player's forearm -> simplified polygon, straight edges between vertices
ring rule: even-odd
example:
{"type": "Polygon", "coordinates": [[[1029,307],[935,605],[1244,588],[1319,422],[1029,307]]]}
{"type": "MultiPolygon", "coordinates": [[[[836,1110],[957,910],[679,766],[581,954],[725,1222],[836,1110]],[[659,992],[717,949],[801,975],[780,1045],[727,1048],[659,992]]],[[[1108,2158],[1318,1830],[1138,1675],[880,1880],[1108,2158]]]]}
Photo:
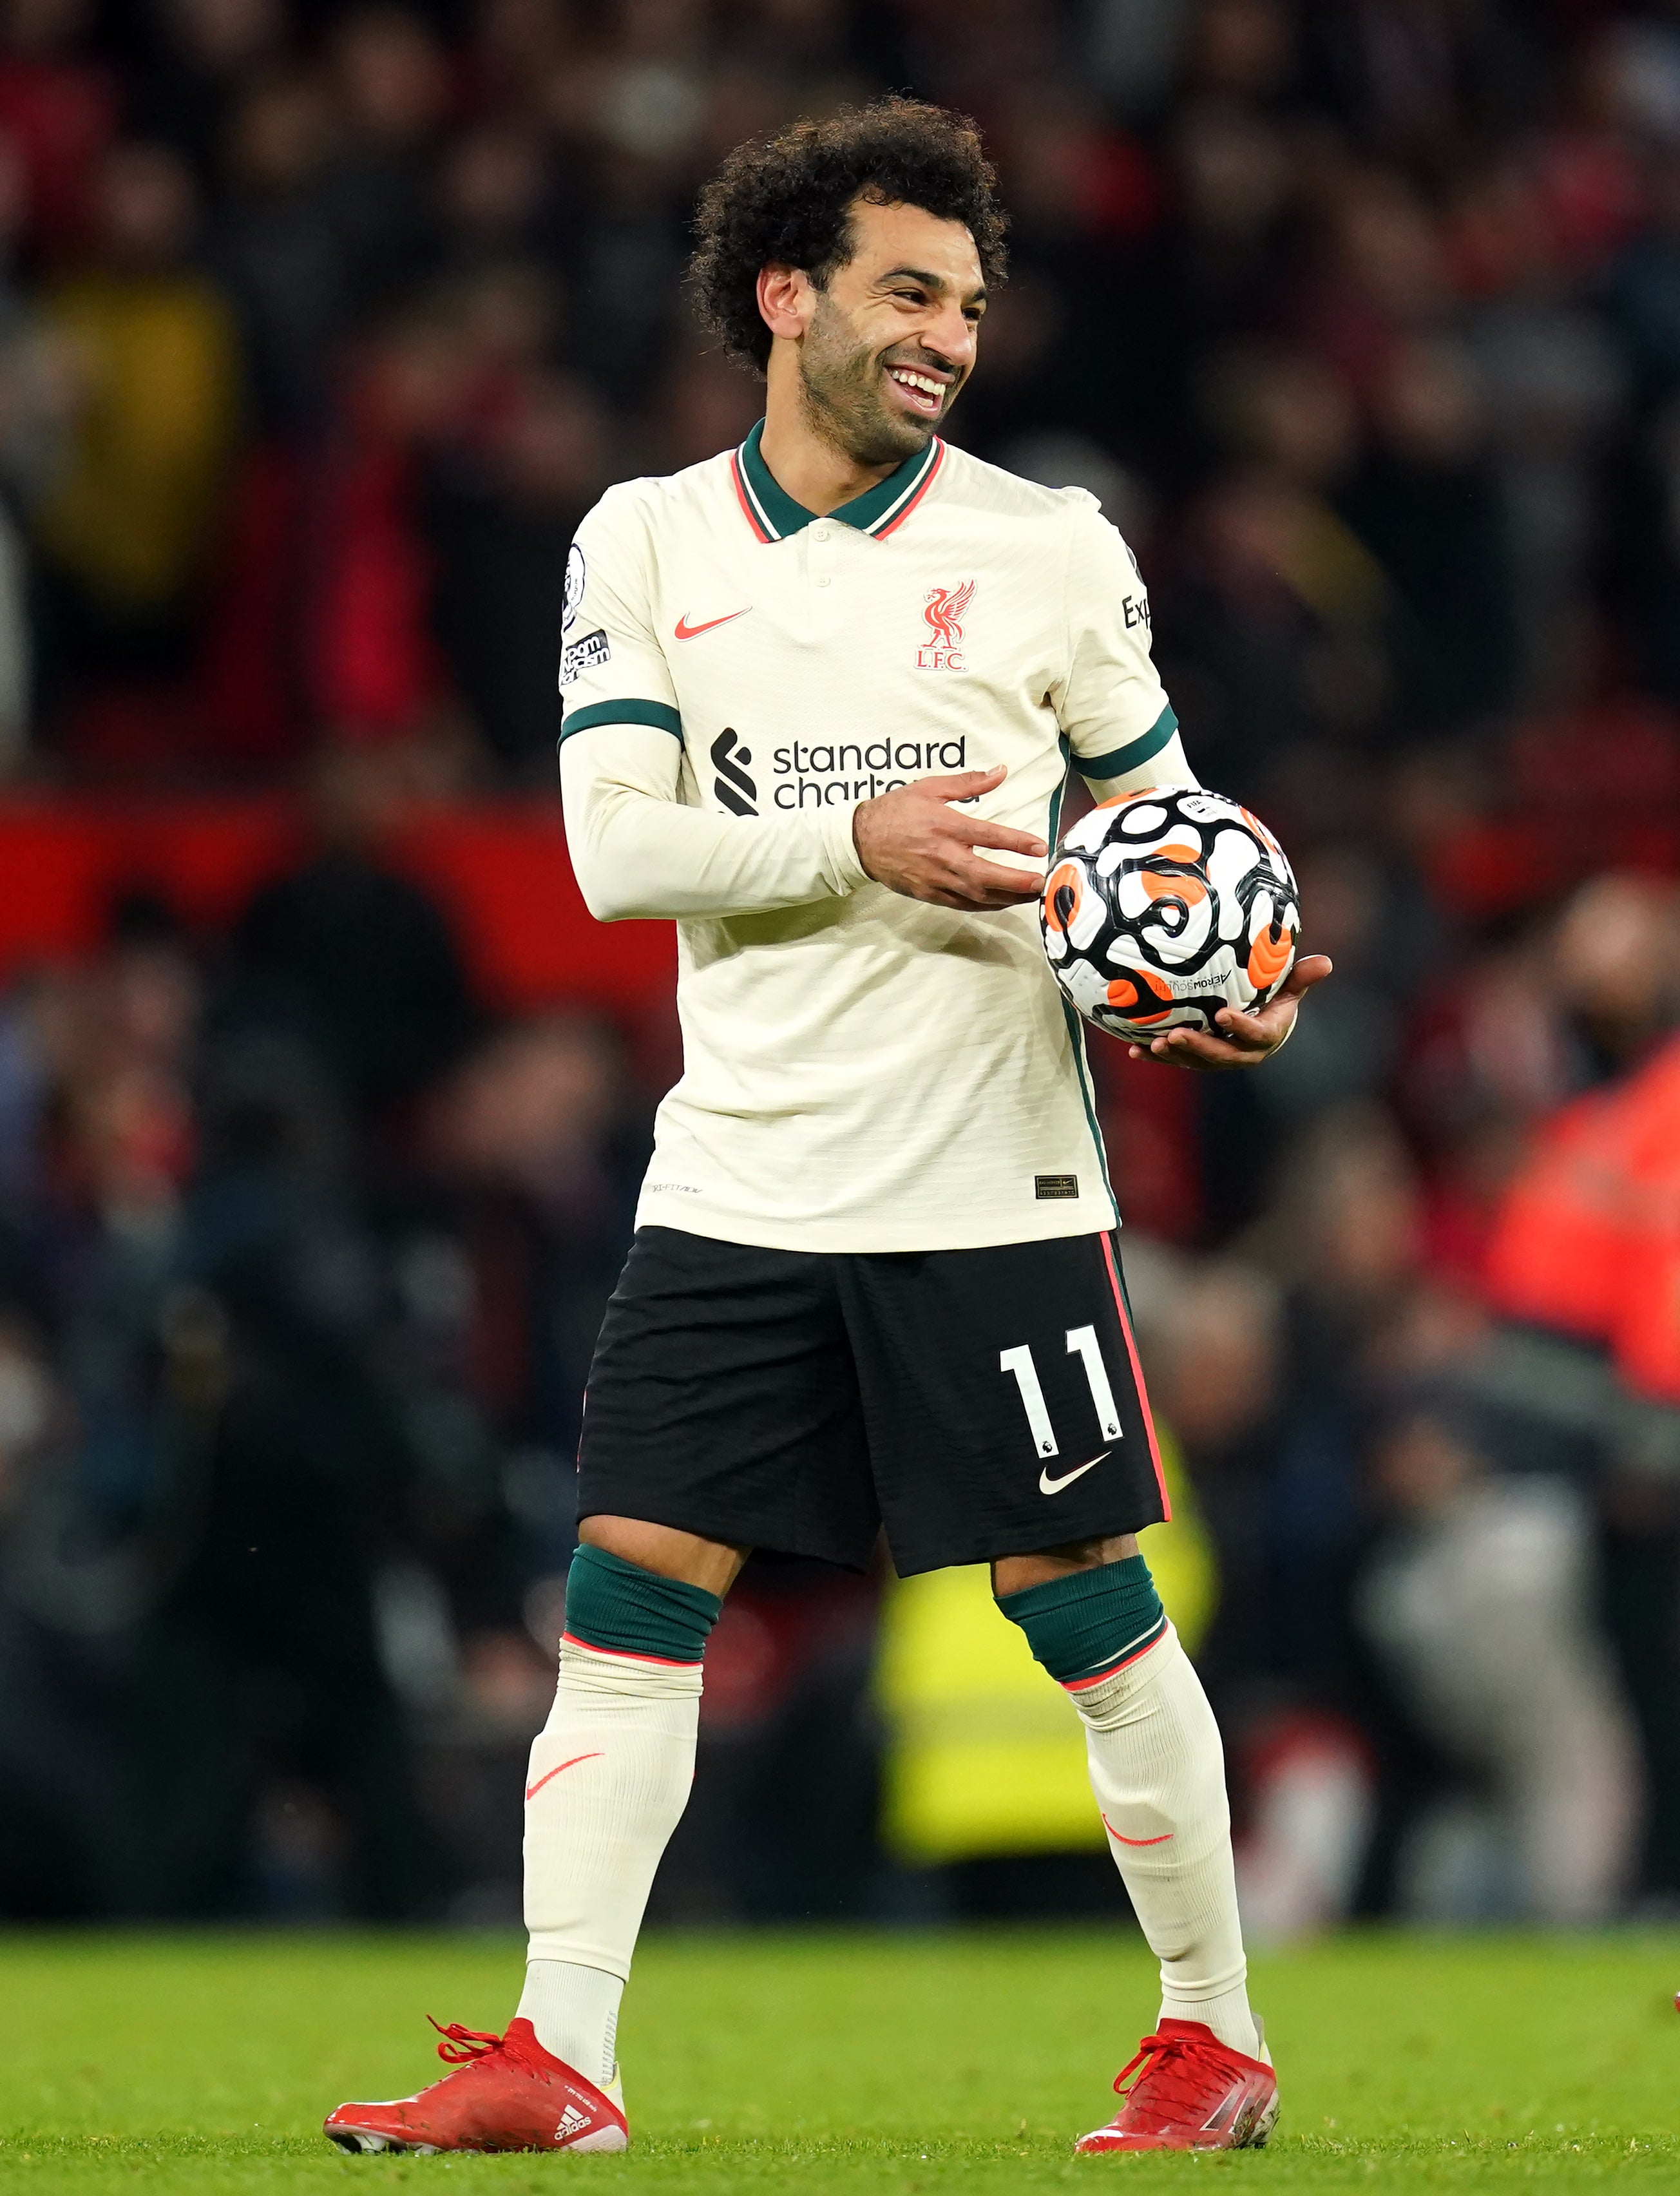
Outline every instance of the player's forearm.
{"type": "Polygon", "coordinates": [[[782,818],[736,818],[680,804],[666,794],[603,771],[595,758],[569,751],[593,736],[586,734],[562,746],[562,783],[573,867],[586,903],[597,919],[720,917],[772,910],[846,893],[867,880],[852,845],[850,808],[782,818]]]}
{"type": "Polygon", "coordinates": [[[597,798],[582,858],[574,839],[574,864],[586,902],[598,919],[720,917],[768,911],[843,894],[863,881],[860,871],[844,876],[826,831],[817,823],[725,818],[616,788],[597,798]]]}
{"type": "Polygon", "coordinates": [[[1188,762],[1180,735],[1175,731],[1168,743],[1140,764],[1114,777],[1097,778],[1081,771],[1100,800],[1151,787],[1198,787],[1200,782],[1188,762]]]}

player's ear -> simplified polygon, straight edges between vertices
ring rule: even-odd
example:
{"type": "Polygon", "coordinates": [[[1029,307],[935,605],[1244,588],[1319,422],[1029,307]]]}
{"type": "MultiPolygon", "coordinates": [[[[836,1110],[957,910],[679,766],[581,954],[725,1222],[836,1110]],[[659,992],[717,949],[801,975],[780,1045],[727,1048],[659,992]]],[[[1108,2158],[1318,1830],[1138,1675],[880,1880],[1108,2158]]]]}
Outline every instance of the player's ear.
{"type": "Polygon", "coordinates": [[[772,336],[797,340],[802,337],[811,321],[815,302],[815,289],[805,270],[771,263],[761,269],[757,280],[757,298],[759,312],[772,336]]]}

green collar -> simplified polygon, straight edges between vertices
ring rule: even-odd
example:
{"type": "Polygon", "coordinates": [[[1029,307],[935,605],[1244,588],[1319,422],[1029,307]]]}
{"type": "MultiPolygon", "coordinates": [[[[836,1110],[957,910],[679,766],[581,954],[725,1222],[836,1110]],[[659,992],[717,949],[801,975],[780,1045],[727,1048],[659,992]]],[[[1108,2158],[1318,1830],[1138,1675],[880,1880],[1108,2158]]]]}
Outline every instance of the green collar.
{"type": "MultiPolygon", "coordinates": [[[[944,458],[945,444],[935,436],[925,449],[907,460],[871,489],[833,511],[826,516],[879,539],[896,529],[929,488],[944,458]]],[[[818,518],[781,488],[763,458],[760,447],[765,421],[759,420],[731,459],[735,483],[743,511],[761,541],[786,539],[818,518]]]]}

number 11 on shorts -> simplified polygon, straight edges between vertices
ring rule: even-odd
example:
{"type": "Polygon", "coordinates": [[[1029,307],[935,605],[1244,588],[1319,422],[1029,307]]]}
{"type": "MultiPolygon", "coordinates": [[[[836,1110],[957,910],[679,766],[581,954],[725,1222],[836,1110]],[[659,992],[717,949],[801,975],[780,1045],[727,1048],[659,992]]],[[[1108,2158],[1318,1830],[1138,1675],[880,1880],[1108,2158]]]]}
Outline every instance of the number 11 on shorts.
{"type": "MultiPolygon", "coordinates": [[[[1059,1453],[1030,1345],[1019,1345],[1000,1352],[1000,1371],[1013,1374],[1032,1436],[1039,1455],[1049,1458],[1059,1453]]],[[[1120,1438],[1123,1432],[1111,1383],[1093,1326],[1088,1325],[1066,1331],[1066,1352],[1081,1356],[1103,1436],[1111,1439],[1120,1438]]]]}

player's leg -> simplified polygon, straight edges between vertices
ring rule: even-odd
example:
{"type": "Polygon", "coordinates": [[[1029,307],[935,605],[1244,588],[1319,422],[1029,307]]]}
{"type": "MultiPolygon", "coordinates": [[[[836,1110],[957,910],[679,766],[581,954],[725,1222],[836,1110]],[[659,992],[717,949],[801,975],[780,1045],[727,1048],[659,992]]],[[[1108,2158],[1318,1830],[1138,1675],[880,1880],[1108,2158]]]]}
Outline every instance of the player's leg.
{"type": "Polygon", "coordinates": [[[1235,2147],[1265,2141],[1275,2114],[1276,2089],[1260,2027],[1249,2006],[1220,1733],[1198,1676],[1164,1614],[1135,1540],[1100,1538],[994,1563],[994,1586],[1002,1614],[1022,1627],[1036,1658],[1067,1691],[1084,1727],[1091,1783],[1115,1860],[1143,1932],[1160,1962],[1162,1998],[1155,2036],[1145,2043],[1139,2079],[1116,2123],[1082,2139],[1081,2148],[1235,2147]]]}
{"type": "Polygon", "coordinates": [[[649,1229],[639,1233],[609,1309],[592,1369],[580,1463],[580,1546],[570,1570],[555,1707],[533,1748],[526,1784],[526,1909],[530,1942],[524,1996],[505,2037],[450,2033],[442,2054],[465,2060],[459,2072],[397,2105],[342,2106],[326,2132],[346,2147],[618,2148],[627,2140],[614,2054],[618,2007],[651,1883],[692,1785],[705,1642],[748,1549],[759,1544],[863,1568],[879,1530],[855,1384],[827,1261],[649,1229]]]}
{"type": "Polygon", "coordinates": [[[1162,2017],[1204,2022],[1233,2049],[1254,2056],[1261,2042],[1246,1994],[1246,1966],[1238,1914],[1221,1736],[1199,1680],[1164,1613],[1136,1540],[1094,1540],[1031,1556],[1001,1558],[992,1568],[1000,1610],[1024,1630],[1036,1659],[1067,1691],[1084,1727],[1091,1783],[1115,1859],[1145,1935],[1162,1962],[1162,2017]]]}
{"type": "Polygon", "coordinates": [[[1262,2139],[1274,2089],[1247,1999],[1219,1733],[1198,1679],[1163,1610],[1133,1534],[1169,1514],[1163,1481],[1111,1243],[1092,1235],[918,1258],[853,1260],[847,1322],[858,1361],[878,1489],[893,1556],[901,1573],[987,1559],[1004,1613],[1021,1625],[1036,1656],[1065,1686],[1084,1725],[1093,1785],[1139,1919],[1162,1963],[1163,2013],[1178,2065],[1192,2030],[1205,2042],[1202,2071],[1231,2095],[1224,2124],[1190,2131],[1221,2147],[1262,2139]]]}
{"type": "Polygon", "coordinates": [[[865,1472],[856,1392],[827,1261],[650,1229],[639,1234],[609,1310],[591,1373],[580,1459],[580,1547],[569,1576],[555,1708],[534,1746],[527,1783],[525,1903],[530,1949],[521,2011],[546,2049],[600,2082],[612,2081],[618,2005],[655,1870],[692,1789],[706,1638],[752,1545],[866,1563],[878,1523],[865,1472]]]}
{"type": "Polygon", "coordinates": [[[649,1522],[605,1516],[585,1519],[567,1581],[566,1616],[553,1708],[532,1749],[525,1785],[524,1897],[528,1950],[523,1991],[510,2027],[499,2037],[450,2030],[440,2051],[458,2070],[395,2104],[341,2106],[326,2122],[326,2134],[345,2149],[622,2149],[629,2140],[615,2049],[620,2004],[655,1874],[692,1789],[705,1643],[748,1550],[649,1522]]]}
{"type": "Polygon", "coordinates": [[[525,1984],[517,2010],[546,2051],[613,2095],[618,2012],[643,1915],[664,1849],[682,1816],[693,1783],[706,1639],[748,1550],[643,1520],[597,1515],[584,1521],[569,1577],[555,1703],[532,1748],[525,1789],[524,1905],[529,1945],[525,1984]]]}

